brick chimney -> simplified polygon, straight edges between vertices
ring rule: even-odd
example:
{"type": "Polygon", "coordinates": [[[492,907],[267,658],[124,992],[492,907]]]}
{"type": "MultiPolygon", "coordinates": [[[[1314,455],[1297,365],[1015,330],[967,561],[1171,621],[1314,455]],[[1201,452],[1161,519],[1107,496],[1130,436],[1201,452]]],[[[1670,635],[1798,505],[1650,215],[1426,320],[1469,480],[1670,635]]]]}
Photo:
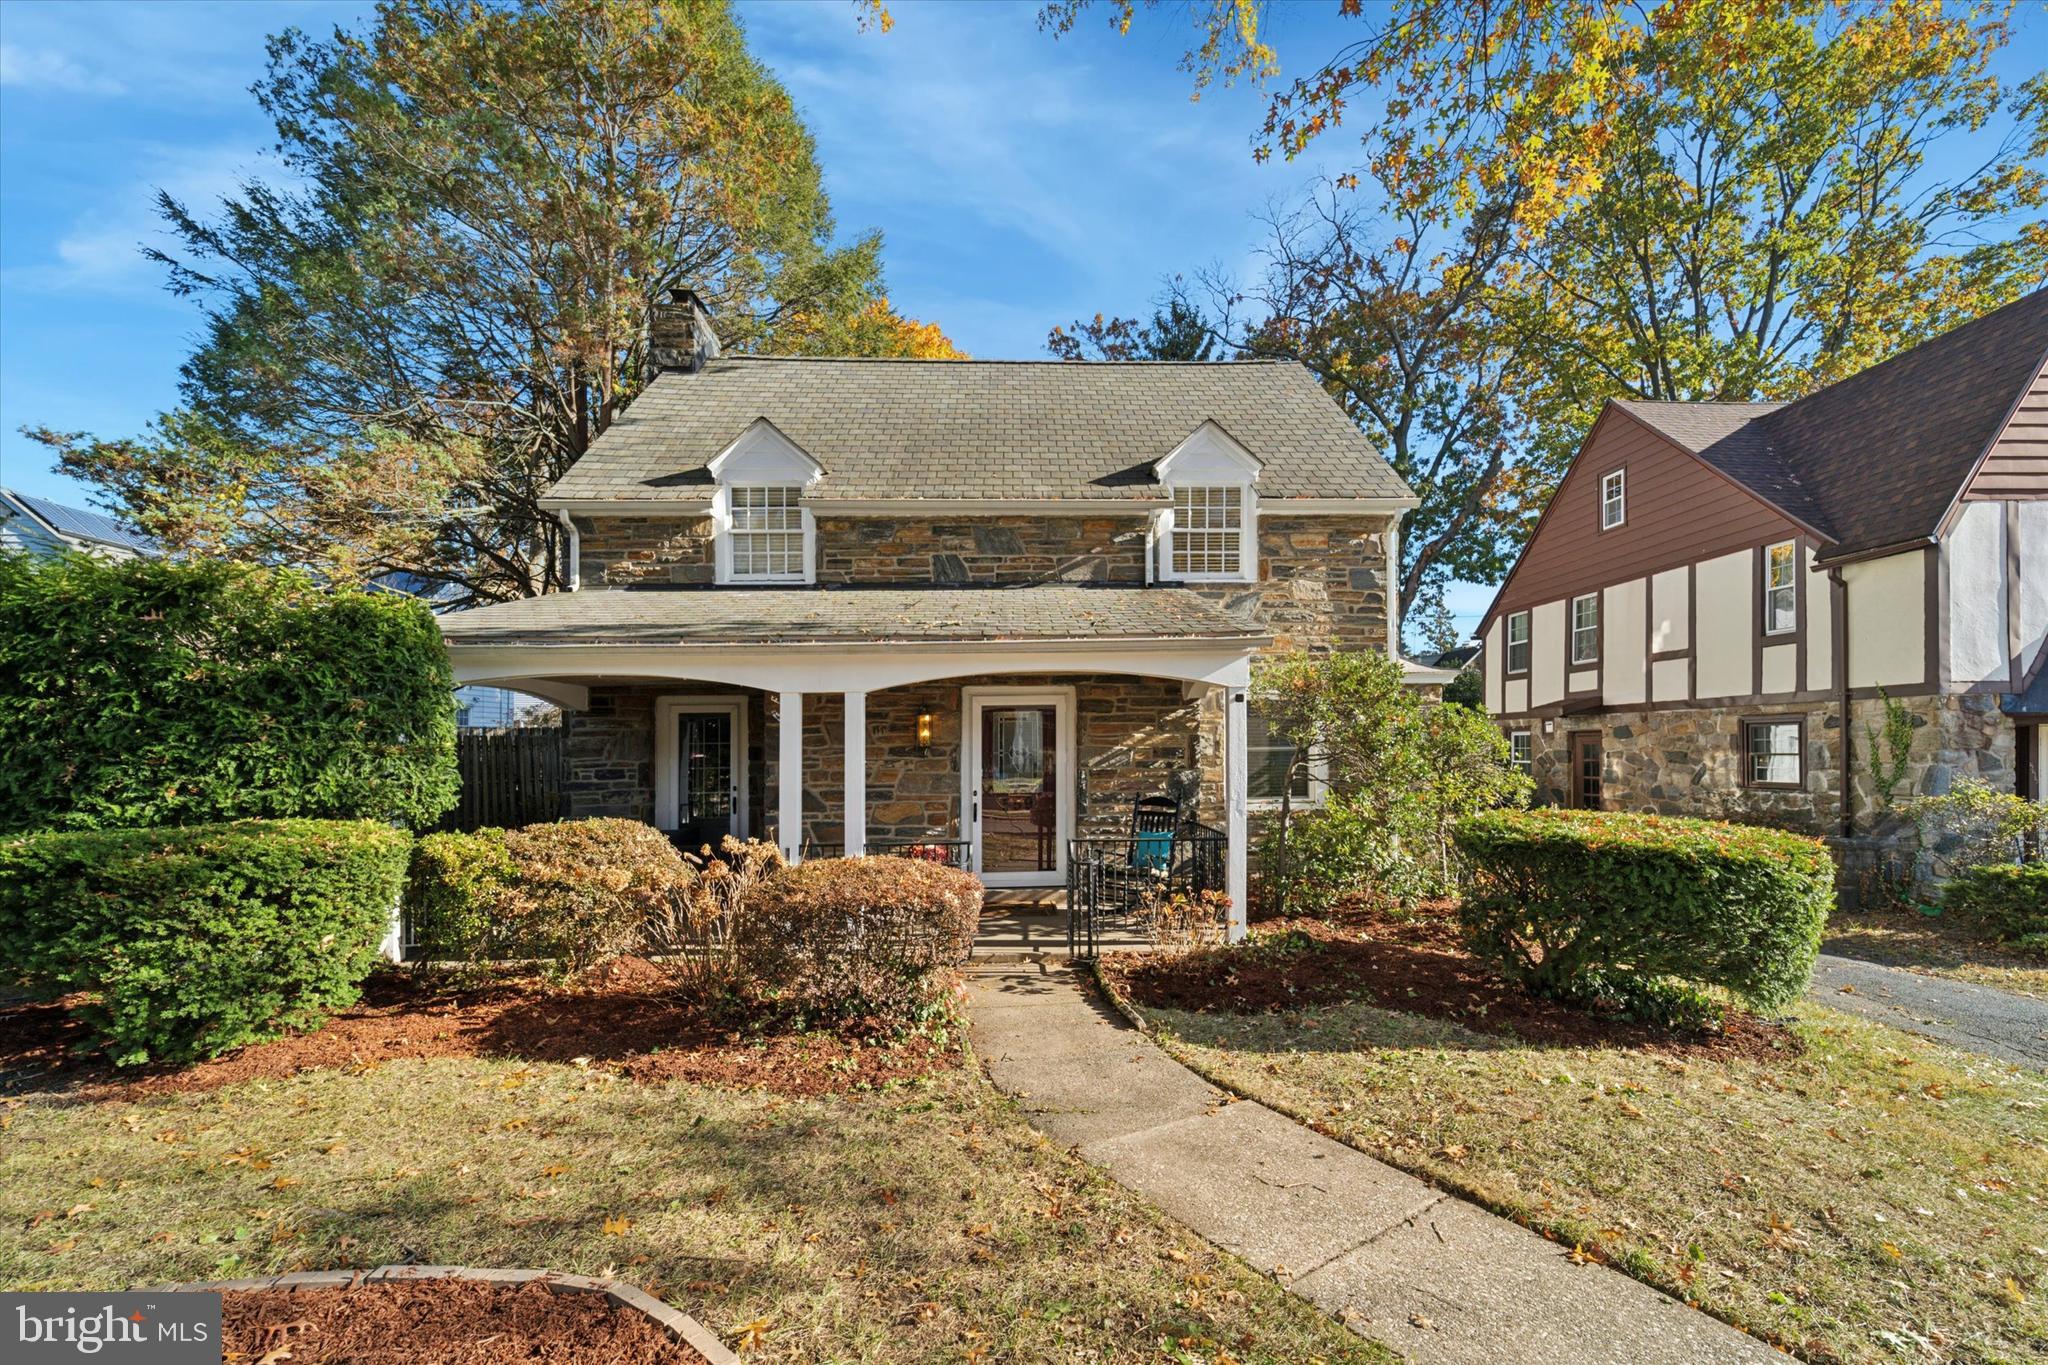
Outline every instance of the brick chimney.
{"type": "Polygon", "coordinates": [[[653,304],[648,322],[645,366],[648,379],[665,370],[692,372],[720,354],[720,342],[713,327],[709,308],[694,291],[686,288],[674,288],[653,304]]]}

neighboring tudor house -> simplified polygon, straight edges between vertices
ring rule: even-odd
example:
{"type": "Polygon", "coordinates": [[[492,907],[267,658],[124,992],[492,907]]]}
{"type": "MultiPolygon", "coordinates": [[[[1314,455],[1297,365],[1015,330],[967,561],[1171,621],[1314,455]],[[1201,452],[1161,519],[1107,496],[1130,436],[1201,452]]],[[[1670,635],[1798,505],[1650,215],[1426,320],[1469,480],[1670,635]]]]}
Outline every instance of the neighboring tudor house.
{"type": "Polygon", "coordinates": [[[1911,710],[1917,726],[1899,796],[1942,790],[1963,775],[2039,797],[2048,773],[2048,377],[2048,292],[2039,292],[1793,403],[1608,403],[1483,622],[1484,696],[1547,799],[1582,806],[1757,819],[1822,833],[1864,833],[1880,822],[1865,727],[1883,724],[1879,689],[1911,710]]]}
{"type": "Polygon", "coordinates": [[[156,555],[156,542],[106,516],[0,487],[0,548],[44,556],[75,550],[106,559],[126,559],[156,555]]]}
{"type": "Polygon", "coordinates": [[[1274,649],[1389,650],[1389,570],[1410,491],[1302,367],[1280,363],[1081,363],[723,357],[704,309],[683,293],[657,309],[650,349],[663,369],[546,497],[573,534],[573,590],[442,617],[458,681],[519,687],[563,705],[573,813],[640,817],[696,840],[729,832],[771,838],[792,855],[924,840],[966,840],[974,867],[994,886],[1062,884],[1070,834],[1127,832],[1135,796],[1164,793],[1179,770],[1200,772],[1199,812],[1227,832],[1227,886],[1242,922],[1247,805],[1267,791],[1285,754],[1256,735],[1244,701],[1254,659],[1274,649]]]}

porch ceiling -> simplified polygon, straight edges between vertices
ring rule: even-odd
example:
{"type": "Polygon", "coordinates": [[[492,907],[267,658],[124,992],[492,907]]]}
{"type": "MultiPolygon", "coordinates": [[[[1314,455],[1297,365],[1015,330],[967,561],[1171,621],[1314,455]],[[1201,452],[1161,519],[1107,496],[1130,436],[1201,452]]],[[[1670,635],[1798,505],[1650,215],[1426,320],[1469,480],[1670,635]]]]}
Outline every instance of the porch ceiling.
{"type": "Polygon", "coordinates": [[[1147,642],[1252,648],[1270,641],[1270,635],[1189,589],[1033,585],[1005,588],[592,589],[509,602],[443,616],[439,623],[450,647],[619,645],[640,647],[801,645],[833,647],[1015,643],[1037,645],[1088,643],[1131,645],[1147,642]]]}

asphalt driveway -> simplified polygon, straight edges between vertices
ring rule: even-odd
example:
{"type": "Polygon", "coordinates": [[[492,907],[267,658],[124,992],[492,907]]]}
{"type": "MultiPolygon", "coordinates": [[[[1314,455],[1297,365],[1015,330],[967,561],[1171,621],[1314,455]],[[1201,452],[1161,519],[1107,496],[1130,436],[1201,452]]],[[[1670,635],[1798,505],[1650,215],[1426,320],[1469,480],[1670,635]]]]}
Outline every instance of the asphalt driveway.
{"type": "Polygon", "coordinates": [[[1820,955],[1808,993],[1815,1001],[1965,1049],[2038,1070],[2048,1071],[2048,1002],[1983,986],[1829,954],[1820,955]]]}

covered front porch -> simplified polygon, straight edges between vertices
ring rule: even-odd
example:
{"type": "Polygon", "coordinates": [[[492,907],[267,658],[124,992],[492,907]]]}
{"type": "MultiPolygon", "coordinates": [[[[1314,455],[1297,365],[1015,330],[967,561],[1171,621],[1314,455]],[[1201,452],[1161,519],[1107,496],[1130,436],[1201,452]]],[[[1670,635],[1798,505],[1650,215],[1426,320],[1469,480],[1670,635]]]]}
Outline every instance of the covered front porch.
{"type": "Polygon", "coordinates": [[[1112,946],[1132,934],[1133,885],[1226,891],[1233,935],[1242,932],[1247,877],[1245,688],[1262,633],[1186,591],[1040,586],[989,590],[585,590],[444,618],[458,682],[503,685],[549,697],[564,708],[567,813],[647,819],[691,848],[731,835],[772,840],[788,858],[889,853],[950,862],[975,872],[991,890],[986,950],[1033,951],[1112,946]]]}

